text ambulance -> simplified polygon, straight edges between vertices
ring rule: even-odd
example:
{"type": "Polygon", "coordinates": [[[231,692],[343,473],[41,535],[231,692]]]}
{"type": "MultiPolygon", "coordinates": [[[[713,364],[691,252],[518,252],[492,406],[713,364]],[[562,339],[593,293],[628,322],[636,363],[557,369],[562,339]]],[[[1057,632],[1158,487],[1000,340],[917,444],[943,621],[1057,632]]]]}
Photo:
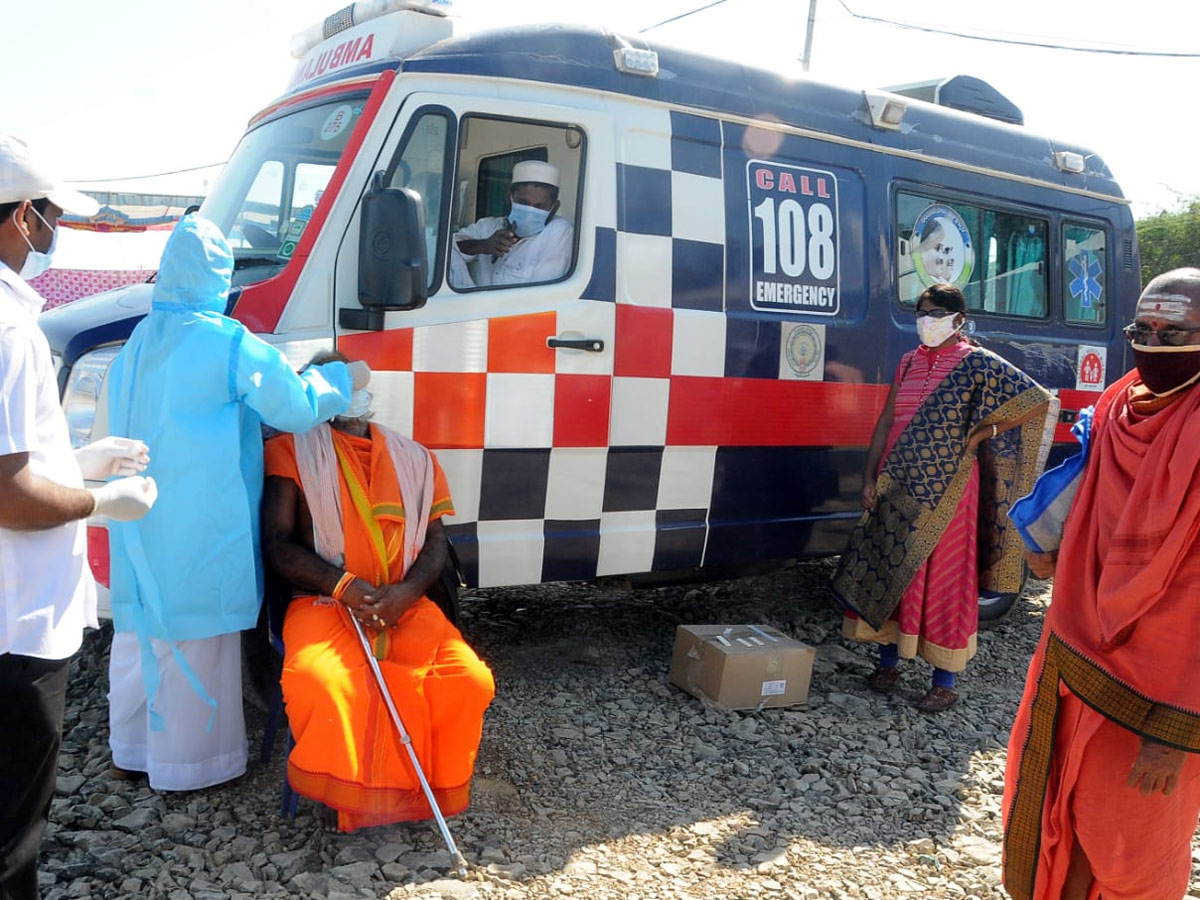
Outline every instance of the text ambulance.
{"type": "MultiPolygon", "coordinates": [[[[458,36],[434,3],[387,2],[391,12],[356,24],[348,11],[330,18],[303,52],[288,92],[254,117],[201,211],[229,235],[237,260],[231,314],[284,348],[297,365],[331,344],[372,366],[376,416],[438,452],[458,510],[447,527],[472,586],[735,568],[759,561],[838,552],[857,517],[864,451],[900,355],[917,344],[912,311],[915,296],[932,280],[953,280],[969,297],[976,337],[1059,393],[1065,422],[1129,364],[1119,334],[1139,290],[1138,262],[1131,211],[1099,156],[978,113],[948,107],[956,82],[978,109],[1012,109],[985,84],[959,78],[933,88],[940,104],[897,93],[847,90],[583,27],[529,26],[458,36]],[[475,285],[453,235],[484,217],[505,217],[512,167],[531,159],[558,171],[558,217],[571,227],[565,274],[549,282],[475,285]]],[[[149,304],[148,284],[102,295],[44,315],[41,323],[60,359],[64,399],[75,440],[86,441],[106,367],[149,304]]]]}

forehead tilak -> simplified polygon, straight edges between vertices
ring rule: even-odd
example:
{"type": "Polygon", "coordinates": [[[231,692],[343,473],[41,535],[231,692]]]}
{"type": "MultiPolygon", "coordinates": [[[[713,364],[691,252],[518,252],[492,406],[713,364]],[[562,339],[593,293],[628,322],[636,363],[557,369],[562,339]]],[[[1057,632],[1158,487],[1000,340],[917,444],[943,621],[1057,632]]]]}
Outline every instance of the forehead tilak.
{"type": "Polygon", "coordinates": [[[1147,316],[1169,320],[1185,319],[1193,308],[1193,300],[1189,295],[1178,293],[1155,292],[1143,294],[1139,299],[1137,306],[1137,315],[1142,316],[1147,316]]]}

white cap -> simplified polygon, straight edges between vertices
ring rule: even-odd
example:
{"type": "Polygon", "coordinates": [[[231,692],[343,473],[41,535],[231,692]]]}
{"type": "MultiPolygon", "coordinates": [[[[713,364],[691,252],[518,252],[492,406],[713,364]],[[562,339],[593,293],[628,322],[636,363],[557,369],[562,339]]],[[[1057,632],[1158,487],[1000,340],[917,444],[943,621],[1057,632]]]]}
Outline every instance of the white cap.
{"type": "Polygon", "coordinates": [[[527,160],[514,164],[511,181],[513,184],[530,182],[543,184],[559,188],[559,171],[557,167],[549,163],[533,160],[527,160]]]}
{"type": "Polygon", "coordinates": [[[67,187],[61,182],[47,175],[30,157],[29,149],[24,141],[11,134],[0,134],[0,204],[45,198],[68,213],[81,216],[94,216],[99,208],[98,203],[83,193],[67,187]]]}

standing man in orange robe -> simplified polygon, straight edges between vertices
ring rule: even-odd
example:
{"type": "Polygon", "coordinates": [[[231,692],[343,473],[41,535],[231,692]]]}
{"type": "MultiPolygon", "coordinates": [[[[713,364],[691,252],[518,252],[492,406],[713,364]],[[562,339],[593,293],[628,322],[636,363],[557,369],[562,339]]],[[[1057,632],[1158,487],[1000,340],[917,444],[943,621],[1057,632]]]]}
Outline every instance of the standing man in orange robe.
{"type": "MultiPolygon", "coordinates": [[[[350,616],[363,624],[389,691],[444,816],[466,809],[484,713],[494,694],[493,675],[426,593],[442,573],[448,556],[441,518],[454,512],[445,477],[433,454],[417,443],[369,422],[369,392],[355,391],[348,414],[303,434],[279,436],[266,443],[263,515],[264,559],[296,589],[284,618],[283,696],[296,744],[288,759],[287,778],[297,792],[323,805],[326,828],[348,832],[367,826],[432,817],[432,812],[394,727],[350,616]]],[[[345,358],[326,353],[313,363],[345,358]]]]}
{"type": "Polygon", "coordinates": [[[1138,301],[1134,323],[1126,329],[1137,367],[1105,391],[1096,407],[1088,461],[1056,554],[1026,554],[1036,574],[1055,577],[1053,597],[1010,740],[1004,800],[1006,889],[1015,900],[1178,900],[1187,890],[1191,866],[1191,842],[1200,812],[1200,682],[1194,667],[1200,634],[1200,386],[1200,269],[1177,269],[1151,280],[1138,301]]]}

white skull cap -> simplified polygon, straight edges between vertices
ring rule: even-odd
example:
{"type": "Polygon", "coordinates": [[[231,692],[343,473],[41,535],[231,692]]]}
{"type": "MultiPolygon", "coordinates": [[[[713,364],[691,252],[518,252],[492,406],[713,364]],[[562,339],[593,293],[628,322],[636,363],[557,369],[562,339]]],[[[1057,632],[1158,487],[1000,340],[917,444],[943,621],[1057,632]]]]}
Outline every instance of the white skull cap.
{"type": "Polygon", "coordinates": [[[559,188],[559,171],[557,167],[551,164],[535,160],[525,160],[514,165],[511,180],[513,184],[529,182],[543,184],[559,188]]]}

